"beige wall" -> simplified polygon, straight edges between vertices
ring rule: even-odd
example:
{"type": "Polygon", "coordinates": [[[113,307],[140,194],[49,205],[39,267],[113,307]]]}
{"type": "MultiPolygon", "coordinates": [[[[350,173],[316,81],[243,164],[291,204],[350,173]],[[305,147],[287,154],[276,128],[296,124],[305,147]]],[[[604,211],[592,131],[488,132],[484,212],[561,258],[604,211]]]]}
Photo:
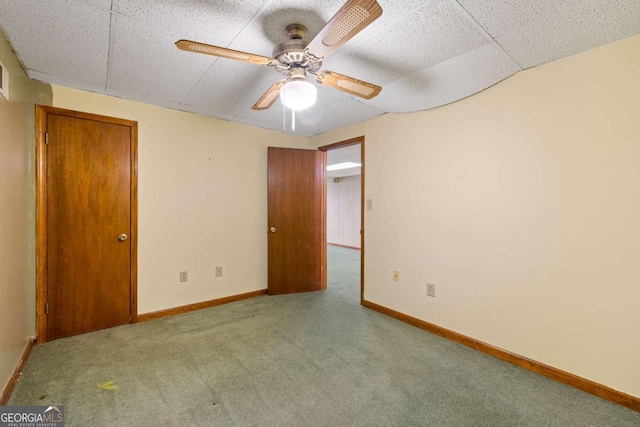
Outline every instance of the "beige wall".
{"type": "Polygon", "coordinates": [[[47,85],[33,82],[29,80],[4,36],[0,30],[0,60],[10,73],[10,102],[0,95],[0,392],[4,389],[16,366],[29,338],[35,335],[35,111],[34,103],[47,104],[51,102],[51,88],[47,85]]]}
{"type": "Polygon", "coordinates": [[[326,215],[327,227],[327,242],[329,243],[348,246],[356,248],[360,248],[361,243],[360,239],[361,205],[361,175],[335,178],[336,182],[330,177],[327,189],[327,211],[326,215]]]}
{"type": "Polygon", "coordinates": [[[58,86],[54,86],[54,105],[58,107],[139,121],[139,240],[138,313],[145,313],[266,288],[267,268],[267,219],[266,181],[267,146],[307,148],[307,139],[239,124],[58,86]],[[188,270],[189,280],[185,283],[179,283],[179,271],[188,270]],[[215,266],[223,266],[223,277],[215,278],[215,266]]]}
{"type": "Polygon", "coordinates": [[[320,146],[360,135],[366,135],[366,198],[373,199],[374,210],[365,212],[365,295],[366,299],[636,396],[640,396],[640,340],[636,337],[640,326],[640,74],[640,36],[520,73],[475,96],[444,107],[420,113],[384,116],[313,138],[310,145],[320,146]],[[436,283],[436,298],[426,297],[426,283],[436,283]],[[392,270],[400,270],[401,283],[392,282],[392,270]]]}

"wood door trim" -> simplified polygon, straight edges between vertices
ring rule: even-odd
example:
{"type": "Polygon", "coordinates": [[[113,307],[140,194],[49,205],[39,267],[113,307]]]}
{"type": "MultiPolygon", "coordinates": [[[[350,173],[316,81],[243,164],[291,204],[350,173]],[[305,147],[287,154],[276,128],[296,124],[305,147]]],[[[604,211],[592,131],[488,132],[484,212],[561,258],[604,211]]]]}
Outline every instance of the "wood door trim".
{"type": "Polygon", "coordinates": [[[138,318],[137,311],[137,251],[138,233],[137,218],[138,214],[137,201],[138,161],[137,163],[138,130],[136,121],[68,110],[60,108],[40,105],[36,105],[36,257],[37,261],[36,274],[36,305],[37,339],[38,344],[47,342],[48,319],[45,310],[48,292],[47,271],[47,204],[46,141],[47,118],[49,114],[95,121],[126,126],[130,128],[131,159],[130,198],[130,255],[131,259],[130,286],[130,323],[136,323],[138,318]]]}
{"type": "Polygon", "coordinates": [[[48,328],[47,317],[45,310],[45,306],[47,299],[47,291],[48,287],[47,274],[47,244],[46,221],[47,216],[46,189],[47,182],[46,173],[46,153],[45,144],[47,115],[48,111],[47,107],[36,105],[36,112],[36,222],[36,261],[37,265],[36,280],[36,306],[37,340],[38,344],[47,342],[47,332],[48,328]]]}
{"type": "MultiPolygon", "coordinates": [[[[360,208],[361,234],[361,247],[359,248],[361,252],[360,265],[360,299],[361,305],[363,305],[364,299],[365,282],[364,273],[365,235],[365,178],[365,135],[338,142],[319,147],[318,150],[326,152],[330,150],[359,144],[361,148],[361,204],[360,208]]],[[[325,207],[323,216],[324,226],[325,244],[326,242],[326,184],[324,197],[325,199],[325,207]]],[[[326,256],[325,256],[323,269],[326,275],[327,266],[326,265],[326,256]]]]}
{"type": "Polygon", "coordinates": [[[452,341],[474,349],[478,351],[567,385],[636,411],[640,412],[640,398],[625,393],[576,375],[545,364],[494,346],[462,334],[422,320],[372,302],[364,300],[362,306],[368,308],[452,341]]]}

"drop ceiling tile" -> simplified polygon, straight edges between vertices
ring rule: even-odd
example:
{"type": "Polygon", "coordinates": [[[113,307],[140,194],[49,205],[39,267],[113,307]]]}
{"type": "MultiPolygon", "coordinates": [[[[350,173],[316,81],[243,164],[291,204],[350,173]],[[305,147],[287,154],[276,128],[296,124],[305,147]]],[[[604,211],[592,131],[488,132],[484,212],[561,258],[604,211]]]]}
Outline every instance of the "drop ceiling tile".
{"type": "Polygon", "coordinates": [[[330,57],[325,63],[325,68],[377,84],[383,85],[420,69],[459,55],[487,43],[487,37],[468,18],[463,12],[448,1],[442,0],[433,0],[425,3],[404,19],[400,25],[396,22],[391,22],[383,27],[376,34],[366,34],[363,40],[335,57],[330,57]]]}
{"type": "Polygon", "coordinates": [[[386,112],[352,99],[347,98],[341,102],[328,106],[313,114],[307,115],[300,117],[296,126],[302,132],[309,133],[314,136],[325,132],[376,117],[386,112]]]}
{"type": "MultiPolygon", "coordinates": [[[[394,33],[403,32],[406,27],[404,23],[407,19],[410,19],[420,12],[419,8],[425,4],[430,3],[435,0],[394,0],[393,2],[387,1],[378,1],[383,10],[382,15],[372,23],[348,41],[338,50],[332,54],[332,57],[336,57],[352,48],[370,40],[373,43],[379,43],[380,37],[389,31],[394,33]]],[[[309,29],[310,38],[316,35],[344,4],[345,0],[333,0],[330,5],[329,2],[324,2],[319,6],[315,6],[317,10],[317,15],[323,17],[323,21],[319,25],[309,29]]],[[[313,7],[310,3],[307,8],[313,7]]]]}
{"type": "Polygon", "coordinates": [[[24,65],[28,69],[40,72],[40,77],[52,76],[67,81],[72,85],[105,85],[108,54],[110,13],[106,10],[101,10],[93,4],[77,0],[24,0],[19,2],[11,1],[4,10],[0,24],[24,65]]]}
{"type": "MultiPolygon", "coordinates": [[[[299,23],[308,28],[307,38],[309,42],[326,24],[344,4],[344,0],[334,0],[319,2],[312,0],[301,0],[294,3],[286,0],[269,1],[265,6],[243,30],[229,47],[234,49],[267,56],[271,56],[274,47],[288,38],[286,31],[287,24],[299,23]]],[[[422,0],[395,1],[393,7],[386,7],[382,4],[384,9],[381,17],[350,40],[340,50],[344,49],[366,38],[367,34],[376,33],[382,28],[375,29],[384,21],[393,21],[425,2],[422,0]]]]}
{"type": "Polygon", "coordinates": [[[271,56],[273,50],[276,45],[288,39],[286,27],[291,24],[296,23],[304,25],[308,30],[307,38],[310,40],[323,28],[325,24],[343,4],[343,0],[332,0],[321,2],[310,0],[301,0],[294,2],[283,0],[274,0],[268,2],[238,35],[230,46],[231,48],[267,56],[271,56]]]}
{"type": "Polygon", "coordinates": [[[283,114],[282,106],[278,101],[270,109],[263,111],[250,110],[233,119],[233,121],[254,125],[264,128],[287,133],[292,133],[300,136],[311,137],[346,125],[376,117],[384,112],[350,99],[346,99],[340,102],[315,110],[311,115],[306,111],[296,114],[296,130],[292,132],[291,125],[292,115],[289,109],[283,114]],[[307,113],[304,117],[301,113],[307,113]]]}
{"type": "MultiPolygon", "coordinates": [[[[343,95],[344,93],[328,87],[319,85],[316,84],[317,92],[317,99],[313,106],[304,110],[296,112],[297,118],[304,120],[305,117],[308,117],[321,112],[326,108],[339,103],[350,98],[343,95]]],[[[275,105],[273,106],[281,110],[284,106],[279,99],[275,105]]],[[[286,115],[290,115],[290,111],[288,111],[286,115]]]]}
{"type": "MultiPolygon", "coordinates": [[[[237,116],[243,116],[262,95],[277,81],[286,77],[269,67],[262,67],[230,60],[220,59],[207,73],[197,86],[186,99],[184,104],[193,107],[210,109],[216,117],[232,115],[237,116]]],[[[316,104],[303,113],[312,112],[345,99],[342,92],[316,84],[318,95],[316,104]]],[[[281,108],[281,104],[278,99],[271,108],[281,108]]]]}
{"type": "Polygon", "coordinates": [[[207,72],[185,99],[183,104],[200,108],[210,108],[214,113],[237,115],[244,109],[249,109],[272,84],[285,77],[269,67],[260,66],[227,59],[221,57],[207,72]]]}
{"type": "Polygon", "coordinates": [[[330,106],[341,102],[350,98],[356,98],[350,95],[338,90],[325,86],[314,83],[318,91],[316,103],[308,109],[299,112],[299,117],[306,117],[314,114],[330,106]]]}
{"type": "Polygon", "coordinates": [[[105,85],[86,83],[75,79],[71,79],[63,75],[51,75],[34,70],[28,69],[26,71],[28,76],[33,79],[50,84],[74,88],[91,92],[105,94],[105,85]]]}
{"type": "Polygon", "coordinates": [[[176,109],[180,106],[179,102],[174,102],[170,101],[160,98],[154,97],[152,94],[139,92],[130,89],[124,90],[113,88],[109,88],[106,92],[107,95],[118,97],[130,100],[139,102],[163,107],[168,108],[176,109]]]}
{"type": "Polygon", "coordinates": [[[495,38],[507,33],[512,32],[530,23],[547,17],[557,15],[560,3],[566,2],[566,0],[521,0],[517,1],[509,0],[457,0],[460,4],[491,36],[495,38]]]}
{"type": "Polygon", "coordinates": [[[139,98],[152,98],[177,103],[181,103],[195,84],[207,70],[216,59],[210,56],[196,54],[179,50],[175,45],[172,37],[167,37],[165,33],[158,31],[132,19],[120,16],[114,20],[115,32],[113,44],[113,55],[110,66],[109,83],[109,90],[135,94],[139,98]]]}
{"type": "Polygon", "coordinates": [[[179,110],[200,115],[205,116],[216,118],[221,120],[232,121],[236,117],[233,115],[222,112],[217,111],[216,109],[208,108],[204,108],[187,105],[184,104],[177,107],[179,110]]]}
{"type": "Polygon", "coordinates": [[[498,43],[519,63],[522,68],[528,68],[590,49],[624,38],[640,33],[640,2],[628,0],[609,1],[599,0],[574,0],[563,4],[561,9],[557,14],[546,16],[515,31],[508,33],[497,39],[498,43]]]}
{"type": "Polygon", "coordinates": [[[571,0],[562,11],[571,24],[583,24],[575,26],[581,30],[582,34],[586,33],[585,25],[592,27],[590,36],[593,42],[587,49],[593,48],[640,33],[640,1],[636,0],[571,0]]]}
{"type": "Polygon", "coordinates": [[[167,38],[176,39],[189,39],[205,43],[227,46],[268,0],[207,1],[197,0],[117,0],[115,7],[118,12],[165,33],[167,38]]]}
{"type": "MultiPolygon", "coordinates": [[[[104,10],[108,11],[111,7],[112,0],[62,0],[68,3],[73,3],[73,4],[82,6],[83,4],[104,10]]],[[[4,16],[7,11],[12,8],[12,5],[15,6],[14,11],[15,14],[15,9],[20,9],[26,6],[31,6],[31,4],[27,5],[23,4],[16,4],[20,3],[15,0],[0,0],[0,19],[4,16]]],[[[53,0],[50,2],[52,3],[55,1],[53,0]]],[[[29,3],[28,1],[23,3],[29,3]]],[[[33,4],[33,0],[31,3],[33,4]]]]}
{"type": "Polygon", "coordinates": [[[104,10],[111,10],[111,5],[112,7],[113,0],[78,0],[80,1],[94,6],[104,10]]]}
{"type": "Polygon", "coordinates": [[[502,52],[498,46],[494,44],[486,45],[456,57],[419,71],[387,85],[378,97],[371,100],[371,104],[379,109],[391,112],[412,112],[441,106],[464,98],[483,90],[512,75],[518,71],[516,65],[502,52]]]}
{"type": "MultiPolygon", "coordinates": [[[[279,131],[283,131],[283,111],[278,102],[270,108],[266,110],[258,111],[249,109],[233,119],[236,122],[238,122],[256,126],[267,129],[279,131]]],[[[288,111],[286,119],[286,127],[290,132],[290,114],[288,111]]]]}

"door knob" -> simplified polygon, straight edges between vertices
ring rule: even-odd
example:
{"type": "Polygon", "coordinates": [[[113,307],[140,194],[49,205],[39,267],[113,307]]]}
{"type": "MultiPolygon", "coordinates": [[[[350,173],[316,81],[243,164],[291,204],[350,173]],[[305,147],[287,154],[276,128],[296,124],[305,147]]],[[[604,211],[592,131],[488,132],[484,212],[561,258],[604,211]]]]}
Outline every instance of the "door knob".
{"type": "Polygon", "coordinates": [[[125,233],[118,235],[118,240],[121,242],[127,240],[128,237],[127,234],[123,234],[125,233]]]}
{"type": "Polygon", "coordinates": [[[276,231],[276,228],[274,227],[270,227],[270,231],[273,233],[277,232],[276,231]]]}

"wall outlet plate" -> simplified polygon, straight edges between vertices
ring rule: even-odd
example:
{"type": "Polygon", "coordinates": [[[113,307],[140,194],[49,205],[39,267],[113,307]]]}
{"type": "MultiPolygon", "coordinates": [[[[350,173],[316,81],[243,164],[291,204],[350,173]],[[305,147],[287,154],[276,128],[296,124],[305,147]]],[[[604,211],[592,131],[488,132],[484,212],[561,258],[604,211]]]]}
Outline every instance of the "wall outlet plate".
{"type": "Polygon", "coordinates": [[[215,269],[215,277],[222,277],[223,275],[223,267],[221,266],[217,266],[215,269]]]}
{"type": "Polygon", "coordinates": [[[400,278],[400,272],[394,270],[393,273],[393,281],[399,282],[400,278]]]}
{"type": "Polygon", "coordinates": [[[187,282],[188,280],[188,271],[181,271],[180,274],[180,282],[187,282]]]}
{"type": "Polygon", "coordinates": [[[435,284],[426,283],[428,284],[426,286],[427,296],[431,297],[435,297],[435,284]]]}

